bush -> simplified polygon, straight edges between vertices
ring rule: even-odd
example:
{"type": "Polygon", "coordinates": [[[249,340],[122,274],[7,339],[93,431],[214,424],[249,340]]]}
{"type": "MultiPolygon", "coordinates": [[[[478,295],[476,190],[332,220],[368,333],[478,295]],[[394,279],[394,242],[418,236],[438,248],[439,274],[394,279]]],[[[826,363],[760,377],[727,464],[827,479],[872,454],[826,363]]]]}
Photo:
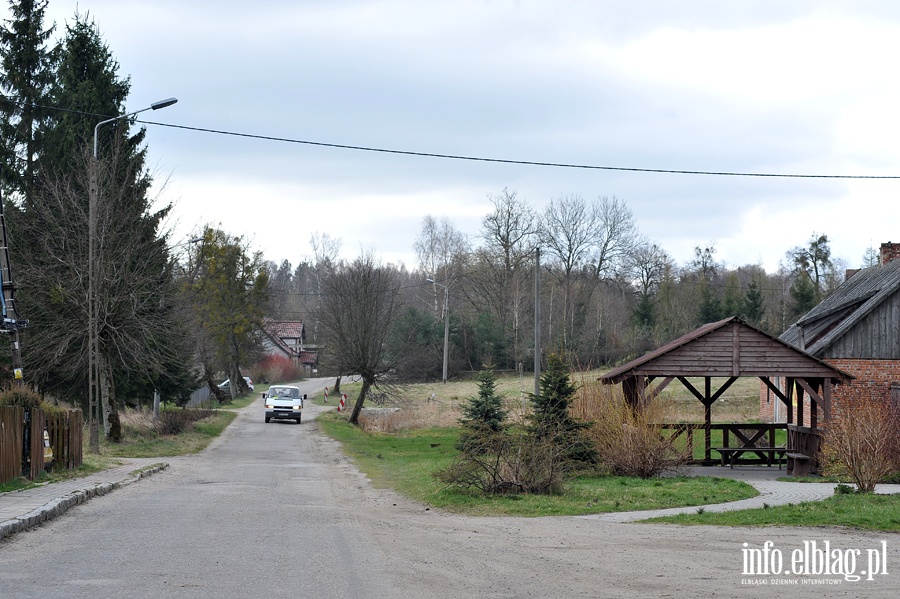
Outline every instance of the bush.
{"type": "Polygon", "coordinates": [[[37,393],[29,389],[23,388],[13,388],[0,393],[0,405],[5,406],[20,406],[29,410],[33,408],[43,408],[43,401],[41,396],[37,393]]]}
{"type": "Polygon", "coordinates": [[[571,473],[573,462],[565,457],[571,448],[557,443],[551,438],[540,438],[522,429],[496,431],[485,425],[470,427],[465,448],[450,466],[435,473],[436,478],[446,484],[466,489],[476,489],[486,494],[525,493],[559,493],[571,473]]]}
{"type": "Polygon", "coordinates": [[[179,409],[175,410],[160,410],[159,417],[154,423],[154,428],[159,435],[175,435],[180,434],[186,431],[190,425],[209,416],[213,413],[211,410],[195,409],[179,409]]]}
{"type": "Polygon", "coordinates": [[[671,435],[666,435],[662,426],[668,419],[670,408],[658,398],[637,407],[630,406],[619,388],[595,385],[583,388],[573,407],[577,411],[593,422],[587,432],[593,441],[602,462],[613,474],[651,478],[666,472],[675,471],[690,461],[690,448],[680,448],[671,435]]]}
{"type": "Polygon", "coordinates": [[[830,422],[823,436],[822,452],[826,475],[849,479],[856,484],[859,491],[864,493],[873,492],[876,485],[886,479],[900,468],[900,416],[896,410],[892,410],[889,403],[868,397],[850,398],[841,401],[842,413],[830,422]]]}
{"type": "Polygon", "coordinates": [[[272,384],[296,381],[302,378],[303,372],[301,368],[295,365],[289,358],[282,356],[269,355],[250,369],[250,375],[253,381],[262,384],[272,384]]]}

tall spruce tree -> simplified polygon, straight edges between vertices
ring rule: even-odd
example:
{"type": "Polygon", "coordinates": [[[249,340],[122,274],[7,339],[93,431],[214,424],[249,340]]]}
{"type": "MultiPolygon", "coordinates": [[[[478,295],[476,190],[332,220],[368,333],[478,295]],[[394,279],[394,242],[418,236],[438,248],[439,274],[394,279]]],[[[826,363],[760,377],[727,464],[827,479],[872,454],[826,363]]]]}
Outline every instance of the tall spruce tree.
{"type": "Polygon", "coordinates": [[[0,103],[0,138],[3,142],[0,146],[0,165],[3,183],[21,196],[28,196],[33,192],[34,176],[34,161],[39,149],[38,126],[45,113],[42,107],[53,79],[47,42],[55,27],[44,28],[44,15],[48,0],[9,0],[11,19],[5,20],[0,31],[0,86],[5,97],[0,103]]]}
{"type": "MultiPolygon", "coordinates": [[[[31,322],[23,348],[26,370],[40,387],[72,402],[82,402],[87,394],[88,348],[88,172],[92,158],[94,129],[96,123],[124,112],[130,82],[118,76],[118,66],[95,24],[78,15],[66,28],[66,36],[52,51],[55,79],[49,91],[50,104],[61,109],[41,124],[42,150],[37,158],[35,196],[23,203],[23,213],[13,228],[21,281],[20,304],[27,306],[31,322]]],[[[119,390],[148,396],[168,379],[183,380],[188,360],[186,334],[175,314],[172,269],[166,237],[160,230],[169,206],[154,211],[149,193],[151,179],[145,168],[144,130],[131,134],[130,122],[124,119],[102,126],[98,161],[97,258],[100,354],[98,358],[104,427],[108,440],[117,441],[121,434],[118,418],[119,390]]]]}

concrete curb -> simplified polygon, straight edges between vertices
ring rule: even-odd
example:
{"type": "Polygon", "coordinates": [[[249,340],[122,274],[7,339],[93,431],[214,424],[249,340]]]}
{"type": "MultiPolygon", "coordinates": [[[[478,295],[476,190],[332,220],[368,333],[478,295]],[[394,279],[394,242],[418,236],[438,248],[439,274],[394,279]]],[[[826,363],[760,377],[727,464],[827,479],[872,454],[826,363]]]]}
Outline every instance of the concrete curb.
{"type": "Polygon", "coordinates": [[[99,484],[72,492],[65,496],[56,499],[20,517],[11,519],[0,523],[0,539],[4,539],[16,533],[29,529],[54,518],[62,514],[72,507],[85,502],[95,497],[106,495],[116,489],[124,487],[168,468],[169,463],[159,463],[138,470],[127,478],[118,481],[99,484]]]}

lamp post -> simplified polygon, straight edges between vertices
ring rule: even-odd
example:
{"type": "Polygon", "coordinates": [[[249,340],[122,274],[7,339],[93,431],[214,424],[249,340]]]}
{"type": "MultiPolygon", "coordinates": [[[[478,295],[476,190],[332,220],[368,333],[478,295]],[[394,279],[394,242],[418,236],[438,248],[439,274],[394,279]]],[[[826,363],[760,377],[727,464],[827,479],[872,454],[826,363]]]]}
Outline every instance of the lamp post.
{"type": "Polygon", "coordinates": [[[127,118],[148,110],[156,110],[170,106],[177,102],[177,98],[169,98],[153,103],[149,107],[99,122],[94,128],[93,153],[89,168],[89,217],[88,294],[88,318],[89,340],[88,354],[89,370],[89,450],[93,453],[99,453],[99,413],[100,409],[99,366],[99,333],[98,268],[96,263],[97,253],[97,211],[99,200],[98,175],[98,129],[105,124],[127,118]]]}
{"type": "Polygon", "coordinates": [[[445,318],[444,337],[443,360],[443,377],[442,382],[446,384],[448,377],[448,360],[449,338],[449,290],[448,286],[438,283],[432,279],[426,279],[426,281],[443,288],[444,290],[444,306],[445,318]]]}

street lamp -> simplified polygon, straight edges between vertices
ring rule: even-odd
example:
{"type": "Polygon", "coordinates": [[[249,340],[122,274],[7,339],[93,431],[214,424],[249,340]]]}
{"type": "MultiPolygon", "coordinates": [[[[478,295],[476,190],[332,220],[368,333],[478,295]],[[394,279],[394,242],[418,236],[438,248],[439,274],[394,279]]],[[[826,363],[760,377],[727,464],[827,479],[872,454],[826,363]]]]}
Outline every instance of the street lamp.
{"type": "Polygon", "coordinates": [[[425,280],[444,289],[444,304],[445,320],[444,337],[443,360],[443,383],[447,383],[448,373],[448,358],[449,336],[449,290],[448,286],[438,283],[431,278],[425,280]]]}
{"type": "Polygon", "coordinates": [[[99,420],[100,398],[99,375],[99,302],[97,297],[98,283],[98,269],[96,263],[97,227],[97,211],[99,199],[98,178],[98,131],[101,125],[127,118],[148,110],[156,110],[170,106],[177,102],[177,98],[169,98],[153,103],[149,107],[99,122],[94,129],[93,154],[89,169],[89,250],[88,263],[89,287],[88,291],[89,367],[89,450],[93,453],[99,453],[99,420]]]}

